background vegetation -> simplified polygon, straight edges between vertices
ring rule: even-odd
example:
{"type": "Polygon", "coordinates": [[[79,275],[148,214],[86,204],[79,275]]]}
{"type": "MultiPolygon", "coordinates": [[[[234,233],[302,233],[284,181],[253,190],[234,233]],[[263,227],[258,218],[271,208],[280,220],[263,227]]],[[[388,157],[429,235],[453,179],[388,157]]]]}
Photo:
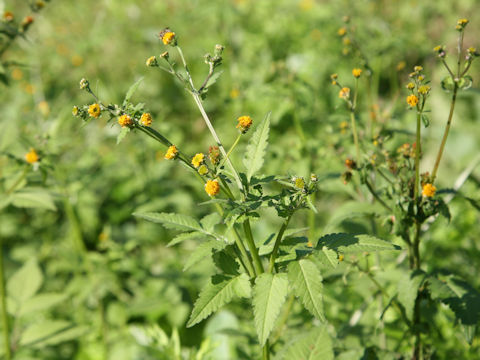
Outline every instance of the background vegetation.
{"type": "MultiPolygon", "coordinates": [[[[80,78],[87,77],[93,90],[103,99],[120,104],[129,86],[142,76],[146,77],[133,97],[145,103],[153,116],[155,127],[192,155],[214,144],[193,102],[171,76],[145,67],[145,60],[166,50],[156,35],[167,25],[174,30],[182,44],[193,77],[199,83],[208,70],[201,57],[219,43],[225,46],[222,76],[209,91],[205,106],[224,142],[231,145],[236,135],[236,117],[248,113],[257,123],[272,110],[268,155],[261,172],[268,174],[309,177],[312,172],[320,178],[315,201],[316,216],[303,210],[292,220],[294,228],[308,228],[298,235],[316,239],[328,232],[373,233],[385,240],[401,243],[380,218],[373,222],[372,216],[346,217],[353,209],[344,206],[369,197],[341,179],[346,158],[355,154],[351,134],[340,125],[350,119],[329,79],[332,72],[347,80],[353,67],[371,68],[370,89],[364,77],[359,80],[359,125],[367,156],[373,155],[374,141],[388,140],[374,130],[384,126],[397,134],[387,147],[392,153],[405,142],[414,142],[415,117],[405,104],[407,78],[414,65],[422,65],[432,87],[429,108],[430,126],[424,130],[422,167],[431,169],[448,113],[449,95],[441,89],[440,82],[447,74],[431,49],[440,43],[455,50],[457,18],[467,17],[470,21],[464,44],[479,48],[480,14],[478,1],[316,1],[312,0],[148,1],[106,0],[50,1],[36,14],[29,31],[1,55],[0,114],[0,236],[3,255],[11,336],[16,359],[173,359],[181,358],[214,359],[256,358],[256,338],[249,322],[252,316],[243,302],[232,303],[210,319],[190,329],[185,327],[194,302],[215,266],[208,258],[183,271],[197,243],[188,240],[177,247],[165,247],[177,232],[131,217],[134,212],[156,211],[185,213],[199,218],[211,212],[209,206],[197,206],[209,197],[183,167],[163,159],[165,149],[144,136],[128,136],[117,146],[118,127],[107,125],[105,118],[85,124],[71,115],[72,106],[92,101],[77,88],[80,78]],[[42,165],[37,171],[23,160],[30,148],[38,150],[42,165]],[[348,15],[348,43],[338,33],[348,15]]],[[[450,204],[451,220],[438,219],[425,236],[421,247],[427,271],[454,275],[465,280],[472,294],[479,289],[480,246],[478,242],[480,169],[474,167],[479,163],[480,62],[472,64],[473,87],[459,95],[454,121],[436,183],[446,193],[467,168],[469,177],[450,204]]],[[[324,309],[336,359],[405,359],[410,352],[404,329],[386,306],[367,273],[355,270],[350,261],[324,273],[324,309]]],[[[480,350],[477,326],[480,315],[478,297],[469,294],[460,305],[429,307],[438,327],[428,335],[432,358],[476,359],[480,350]]],[[[371,256],[365,263],[374,265],[388,292],[404,285],[405,251],[371,256]]],[[[317,323],[295,303],[286,326],[277,330],[283,342],[300,335],[317,323]]],[[[266,212],[253,229],[257,238],[266,239],[281,226],[274,213],[266,212]]],[[[19,20],[32,12],[29,1],[0,0],[0,12],[11,11],[19,20]]],[[[240,159],[247,143],[241,143],[232,157],[240,159]]],[[[361,254],[347,260],[360,261],[371,255],[361,254]]]]}

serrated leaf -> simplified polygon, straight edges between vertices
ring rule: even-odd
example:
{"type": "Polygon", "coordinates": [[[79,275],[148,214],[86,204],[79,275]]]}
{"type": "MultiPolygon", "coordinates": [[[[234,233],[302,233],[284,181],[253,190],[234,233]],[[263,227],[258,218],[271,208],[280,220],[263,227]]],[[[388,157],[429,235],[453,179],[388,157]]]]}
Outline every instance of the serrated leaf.
{"type": "Polygon", "coordinates": [[[335,269],[338,265],[339,261],[338,260],[338,254],[335,250],[329,249],[324,246],[320,249],[316,249],[313,253],[314,260],[316,260],[322,268],[331,269],[335,269]]]}
{"type": "Polygon", "coordinates": [[[50,345],[55,345],[67,341],[78,338],[86,333],[90,330],[88,326],[76,326],[66,321],[60,320],[48,320],[43,322],[34,324],[25,330],[20,339],[19,345],[27,347],[26,346],[37,348],[41,348],[50,345]]]}
{"type": "Polygon", "coordinates": [[[212,213],[202,218],[200,221],[201,224],[204,229],[209,232],[213,232],[214,228],[214,226],[222,222],[222,217],[217,213],[212,213]]]}
{"type": "Polygon", "coordinates": [[[286,347],[280,359],[289,360],[333,360],[334,358],[333,346],[331,338],[325,326],[321,326],[313,329],[307,334],[302,334],[291,341],[286,347]]]}
{"type": "Polygon", "coordinates": [[[140,84],[143,80],[143,77],[140,77],[135,83],[131,85],[127,92],[123,104],[124,102],[124,105],[129,102],[131,98],[135,92],[138,88],[140,84]]]}
{"type": "Polygon", "coordinates": [[[128,127],[122,127],[120,132],[117,137],[116,144],[118,145],[125,137],[130,131],[131,129],[128,127]]]}
{"type": "Polygon", "coordinates": [[[19,303],[22,303],[34,296],[41,286],[43,281],[43,275],[35,259],[26,262],[26,263],[8,279],[7,286],[7,292],[9,297],[10,297],[19,303]]]}
{"type": "Polygon", "coordinates": [[[225,251],[220,251],[216,253],[215,253],[213,257],[214,262],[217,267],[225,274],[232,275],[238,275],[239,273],[239,265],[234,258],[225,251]]]}
{"type": "Polygon", "coordinates": [[[416,300],[419,288],[423,282],[425,278],[425,273],[418,271],[413,271],[415,272],[404,274],[398,283],[398,293],[397,298],[404,308],[407,317],[411,322],[413,318],[415,300],[416,300]]]}
{"type": "Polygon", "coordinates": [[[273,328],[282,306],[285,301],[288,290],[288,280],[286,274],[282,273],[273,275],[269,273],[263,273],[257,277],[253,291],[253,296],[254,320],[257,333],[261,347],[265,344],[273,328]]]}
{"type": "Polygon", "coordinates": [[[233,278],[217,275],[211,278],[210,282],[204,287],[195,303],[193,311],[187,324],[187,327],[191,327],[200,322],[218,309],[231,301],[236,296],[245,296],[245,288],[251,288],[247,274],[243,274],[233,278]]]}
{"type": "Polygon", "coordinates": [[[178,244],[186,240],[200,239],[204,239],[207,235],[203,233],[195,231],[194,232],[182,233],[174,237],[167,245],[167,247],[170,247],[178,244]]]}
{"type": "Polygon", "coordinates": [[[246,176],[249,183],[252,177],[262,166],[264,161],[264,157],[266,152],[266,148],[268,144],[269,129],[270,123],[270,118],[271,112],[268,112],[263,121],[257,126],[247,146],[245,157],[243,160],[243,162],[247,170],[246,176]]]}
{"type": "Polygon", "coordinates": [[[50,193],[43,189],[39,188],[25,188],[11,194],[11,202],[13,206],[24,208],[40,208],[55,211],[57,210],[52,197],[50,193]]]}
{"type": "Polygon", "coordinates": [[[210,241],[200,244],[194,251],[190,256],[184,266],[183,271],[186,271],[199,262],[205,258],[212,255],[215,252],[221,250],[227,246],[227,244],[216,240],[210,240],[210,241]]]}
{"type": "Polygon", "coordinates": [[[41,293],[30,298],[25,301],[20,307],[18,312],[18,316],[22,316],[29,313],[41,311],[48,309],[57,304],[65,300],[68,295],[64,293],[41,293]]]}
{"type": "Polygon", "coordinates": [[[322,249],[325,245],[328,249],[332,249],[338,252],[345,253],[367,252],[376,251],[396,250],[400,250],[401,247],[369,235],[359,234],[336,233],[326,235],[320,238],[315,249],[322,249]]]}
{"type": "Polygon", "coordinates": [[[288,275],[290,282],[294,290],[295,296],[297,296],[308,311],[319,320],[325,321],[323,306],[323,289],[322,278],[320,272],[314,263],[307,259],[302,259],[300,260],[291,262],[288,267],[288,275]]]}
{"type": "Polygon", "coordinates": [[[152,222],[161,224],[168,229],[184,230],[194,230],[204,232],[203,229],[197,220],[189,216],[181,214],[169,213],[160,213],[149,212],[145,213],[133,213],[133,216],[139,217],[152,222]]]}

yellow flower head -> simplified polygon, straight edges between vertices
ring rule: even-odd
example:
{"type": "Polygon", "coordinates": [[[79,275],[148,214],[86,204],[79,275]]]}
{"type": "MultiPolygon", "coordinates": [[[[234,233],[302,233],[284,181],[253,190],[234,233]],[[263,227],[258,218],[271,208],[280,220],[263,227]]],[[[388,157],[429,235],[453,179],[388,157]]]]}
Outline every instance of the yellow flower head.
{"type": "Polygon", "coordinates": [[[436,192],[436,188],[433,184],[427,183],[423,185],[422,191],[422,195],[425,197],[432,197],[434,196],[436,192]]]}
{"type": "Polygon", "coordinates": [[[340,90],[339,95],[339,97],[344,99],[348,99],[350,95],[350,88],[346,87],[344,87],[340,90]]]}
{"type": "Polygon", "coordinates": [[[150,113],[143,113],[140,119],[140,123],[144,126],[150,126],[152,123],[152,117],[150,113]]]}
{"type": "Polygon", "coordinates": [[[407,89],[411,90],[415,88],[415,84],[413,82],[409,82],[406,86],[407,89]]]}
{"type": "Polygon", "coordinates": [[[214,196],[218,194],[220,191],[220,186],[217,180],[208,180],[205,185],[205,189],[206,193],[210,196],[214,196]]]}
{"type": "Polygon", "coordinates": [[[31,147],[29,152],[25,154],[25,159],[29,164],[33,164],[38,162],[39,161],[39,157],[35,150],[32,148],[31,147]]]}
{"type": "Polygon", "coordinates": [[[175,33],[169,30],[170,29],[165,29],[167,30],[164,30],[163,35],[161,32],[161,38],[164,45],[176,45],[175,38],[175,33]]]}
{"type": "Polygon", "coordinates": [[[305,185],[305,182],[303,178],[301,177],[294,177],[293,180],[295,188],[300,189],[304,189],[305,185]]]}
{"type": "Polygon", "coordinates": [[[208,167],[205,165],[201,165],[198,169],[198,173],[203,176],[204,174],[205,176],[208,172],[208,167]]]}
{"type": "Polygon", "coordinates": [[[101,109],[99,104],[95,103],[95,104],[90,105],[88,109],[88,112],[91,117],[97,118],[99,117],[101,113],[101,109]]]}
{"type": "Polygon", "coordinates": [[[414,69],[415,72],[418,73],[422,71],[423,69],[423,67],[421,66],[415,66],[414,69]]]}
{"type": "Polygon", "coordinates": [[[178,154],[178,150],[175,145],[171,145],[167,150],[166,154],[165,154],[164,158],[168,160],[174,159],[177,155],[178,154]]]}
{"type": "Polygon", "coordinates": [[[72,114],[73,116],[77,116],[79,112],[79,108],[76,106],[75,105],[72,109],[72,114]]]}
{"type": "Polygon", "coordinates": [[[342,121],[340,124],[340,129],[342,134],[346,133],[347,129],[348,129],[349,123],[346,121],[342,121]]]}
{"type": "Polygon", "coordinates": [[[125,114],[119,117],[118,122],[122,127],[127,127],[133,124],[133,120],[132,119],[129,115],[125,114]]]}
{"type": "Polygon", "coordinates": [[[83,78],[82,78],[79,83],[80,89],[87,89],[89,86],[89,81],[87,79],[83,78]]]}
{"type": "Polygon", "coordinates": [[[347,31],[345,27],[340,27],[342,28],[338,29],[337,34],[340,36],[342,36],[346,35],[347,31]]]}
{"type": "Polygon", "coordinates": [[[431,88],[431,87],[427,85],[423,85],[418,88],[418,92],[423,95],[427,95],[430,92],[431,88]]]}
{"type": "Polygon", "coordinates": [[[413,107],[417,105],[419,100],[417,96],[412,94],[413,95],[409,95],[406,100],[408,105],[411,107],[413,107]]]}
{"type": "Polygon", "coordinates": [[[439,45],[438,45],[432,49],[434,50],[432,51],[439,52],[442,50],[443,50],[443,46],[439,45]]]}
{"type": "Polygon", "coordinates": [[[197,153],[192,159],[191,164],[196,168],[198,168],[203,164],[205,155],[202,153],[197,153]]]}
{"type": "Polygon", "coordinates": [[[342,41],[342,43],[346,46],[350,45],[351,44],[351,40],[347,37],[344,37],[342,41]]]}
{"type": "Polygon", "coordinates": [[[146,66],[153,67],[159,66],[158,65],[158,64],[157,60],[155,56],[153,56],[149,57],[146,61],[146,66]]]}
{"type": "Polygon", "coordinates": [[[13,21],[14,19],[14,15],[13,13],[9,11],[5,11],[3,15],[3,19],[7,22],[13,21]]]}
{"type": "Polygon", "coordinates": [[[396,69],[398,71],[402,71],[406,66],[406,62],[402,60],[403,61],[401,61],[397,64],[396,69]]]}
{"type": "Polygon", "coordinates": [[[459,19],[457,22],[457,25],[464,27],[465,26],[469,23],[469,20],[464,18],[463,19],[459,19]]]}
{"type": "Polygon", "coordinates": [[[358,68],[354,68],[352,71],[352,73],[355,78],[359,78],[361,76],[362,70],[363,69],[358,68]]]}
{"type": "Polygon", "coordinates": [[[347,158],[345,161],[345,165],[349,170],[353,170],[356,169],[356,162],[354,160],[347,158]]]}
{"type": "Polygon", "coordinates": [[[247,115],[243,115],[245,116],[241,116],[237,119],[238,123],[236,127],[237,128],[239,128],[242,133],[246,133],[252,125],[253,121],[251,117],[247,115]]]}
{"type": "Polygon", "coordinates": [[[425,77],[424,75],[419,75],[417,79],[419,80],[417,81],[422,81],[426,78],[425,77]]]}

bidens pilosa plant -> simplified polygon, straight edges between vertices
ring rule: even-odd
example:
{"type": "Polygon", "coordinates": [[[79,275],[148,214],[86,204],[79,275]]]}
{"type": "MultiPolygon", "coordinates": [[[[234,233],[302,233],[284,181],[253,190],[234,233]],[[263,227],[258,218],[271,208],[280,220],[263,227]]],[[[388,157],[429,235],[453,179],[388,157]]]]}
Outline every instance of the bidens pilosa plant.
{"type": "MultiPolygon", "coordinates": [[[[132,102],[132,95],[141,82],[135,83],[128,91],[122,104],[105,103],[92,90],[87,79],[80,80],[80,87],[92,96],[92,103],[73,107],[73,115],[88,121],[104,116],[110,121],[116,121],[121,128],[117,144],[130,132],[142,133],[159,142],[166,150],[164,159],[182,164],[188,173],[197,178],[200,186],[204,188],[206,200],[202,205],[211,206],[215,211],[199,220],[187,215],[172,213],[134,213],[139,217],[182,232],[170,241],[169,247],[191,239],[201,241],[185,268],[193,266],[198,259],[211,255],[218,271],[203,289],[196,301],[187,326],[194,326],[234,299],[248,299],[263,359],[269,359],[272,350],[285,358],[291,358],[289,354],[298,353],[298,346],[304,351],[311,352],[312,341],[317,345],[311,356],[333,359],[333,345],[324,323],[323,290],[321,271],[335,269],[346,253],[362,253],[366,251],[399,250],[400,247],[372,236],[342,233],[328,234],[318,239],[308,239],[293,235],[306,229],[288,229],[292,219],[301,210],[317,212],[311,198],[321,184],[316,174],[302,174],[295,176],[280,174],[262,175],[261,171],[267,152],[271,114],[267,113],[260,122],[255,114],[241,114],[235,119],[226,120],[238,129],[238,136],[232,141],[222,141],[203,105],[209,90],[219,77],[224,47],[216,44],[213,54],[203,56],[209,70],[200,86],[195,85],[176,33],[168,28],[159,33],[159,38],[168,51],[148,58],[145,63],[148,67],[166,72],[176,78],[196,105],[213,139],[208,151],[199,148],[197,154],[187,154],[182,149],[182,145],[154,129],[156,120],[145,108],[145,104],[132,102]],[[300,327],[303,340],[300,344],[290,342],[281,333],[289,315],[295,297],[318,321],[306,331],[300,327]],[[276,210],[280,229],[274,234],[263,234],[259,239],[252,230],[256,223],[261,223],[267,208],[276,210]],[[230,156],[247,137],[249,141],[244,151],[243,164],[234,163],[230,156]]],[[[343,88],[343,97],[353,110],[356,103],[349,100],[349,90],[343,88]]],[[[355,79],[361,75],[361,70],[355,70],[355,79]]],[[[258,359],[260,351],[250,355],[258,359]]]]}
{"type": "MultiPolygon", "coordinates": [[[[351,134],[355,148],[355,161],[348,157],[345,161],[346,171],[342,176],[345,184],[351,183],[359,193],[364,190],[369,194],[372,204],[379,204],[383,209],[383,225],[391,229],[391,233],[402,239],[407,250],[408,264],[410,271],[408,277],[402,284],[409,289],[399,289],[390,302],[399,309],[412,338],[412,359],[421,359],[434,357],[435,352],[428,334],[432,333],[431,310],[435,302],[448,304],[455,313],[457,322],[461,324],[468,342],[472,343],[476,316],[475,305],[464,304],[465,310],[470,314],[470,318],[452,303],[452,298],[459,299],[462,295],[454,295],[455,284],[463,280],[453,278],[451,274],[447,277],[434,269],[427,269],[422,260],[431,254],[421,254],[421,241],[439,215],[444,216],[449,222],[451,217],[448,204],[451,199],[443,196],[449,194],[460,195],[459,190],[466,178],[465,174],[461,174],[462,182],[457,182],[455,189],[437,189],[437,174],[453,118],[458,91],[469,89],[473,80],[468,74],[473,61],[479,54],[474,47],[464,48],[464,32],[469,20],[461,19],[457,22],[458,39],[455,60],[455,66],[449,65],[446,46],[435,46],[434,51],[449,74],[441,81],[441,87],[451,95],[450,106],[443,135],[438,141],[438,149],[434,163],[430,165],[430,171],[421,171],[426,164],[420,164],[424,153],[422,133],[422,128],[431,126],[428,105],[432,87],[421,65],[414,66],[405,87],[407,92],[403,105],[415,116],[414,136],[409,141],[399,146],[395,145],[399,134],[393,130],[394,125],[387,122],[372,124],[372,139],[362,138],[360,134],[368,133],[366,127],[359,129],[357,122],[357,99],[359,92],[359,81],[362,71],[356,68],[351,72],[354,78],[354,90],[341,84],[337,73],[330,76],[331,83],[339,88],[339,98],[343,100],[351,120],[351,134]],[[403,295],[401,291],[406,291],[409,295],[403,295]]],[[[462,285],[464,290],[476,301],[480,299],[478,293],[466,285],[462,285]]],[[[366,80],[368,89],[371,85],[371,71],[366,80]]],[[[357,61],[368,63],[363,56],[358,56],[357,61]]],[[[338,35],[345,36],[347,30],[343,27],[338,35]]],[[[384,291],[382,286],[377,282],[379,289],[384,291]]]]}

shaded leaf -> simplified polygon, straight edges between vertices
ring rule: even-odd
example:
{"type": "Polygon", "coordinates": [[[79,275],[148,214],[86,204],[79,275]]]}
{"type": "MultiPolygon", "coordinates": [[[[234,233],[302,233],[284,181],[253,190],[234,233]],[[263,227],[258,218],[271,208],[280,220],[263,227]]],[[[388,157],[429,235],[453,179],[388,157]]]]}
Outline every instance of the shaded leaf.
{"type": "Polygon", "coordinates": [[[276,319],[285,300],[288,290],[288,280],[286,274],[277,274],[273,275],[269,273],[263,273],[257,277],[253,291],[254,320],[260,344],[262,347],[267,340],[274,326],[276,319]]]}
{"type": "Polygon", "coordinates": [[[57,210],[52,197],[50,193],[44,189],[38,188],[24,188],[11,194],[11,202],[13,206],[24,208],[40,208],[55,211],[57,210]]]}
{"type": "Polygon", "coordinates": [[[309,312],[318,319],[325,322],[323,307],[323,291],[322,278],[320,272],[314,263],[306,258],[301,260],[291,262],[288,267],[288,276],[291,284],[294,290],[295,295],[300,299],[302,303],[309,312]]]}
{"type": "Polygon", "coordinates": [[[230,302],[235,296],[244,297],[248,297],[247,290],[245,289],[251,289],[247,274],[243,274],[236,277],[231,278],[223,276],[216,276],[212,277],[210,282],[204,287],[195,303],[193,311],[187,324],[187,327],[191,327],[204,319],[224,305],[230,302]]]}
{"type": "Polygon", "coordinates": [[[279,359],[292,360],[333,360],[334,356],[332,340],[325,326],[317,327],[311,330],[306,334],[302,334],[294,339],[286,345],[286,347],[279,359]]]}
{"type": "Polygon", "coordinates": [[[401,247],[369,235],[359,234],[336,233],[334,234],[329,234],[321,237],[317,244],[316,249],[322,249],[324,246],[329,249],[332,249],[338,252],[345,253],[380,251],[391,250],[400,250],[401,247]]]}

